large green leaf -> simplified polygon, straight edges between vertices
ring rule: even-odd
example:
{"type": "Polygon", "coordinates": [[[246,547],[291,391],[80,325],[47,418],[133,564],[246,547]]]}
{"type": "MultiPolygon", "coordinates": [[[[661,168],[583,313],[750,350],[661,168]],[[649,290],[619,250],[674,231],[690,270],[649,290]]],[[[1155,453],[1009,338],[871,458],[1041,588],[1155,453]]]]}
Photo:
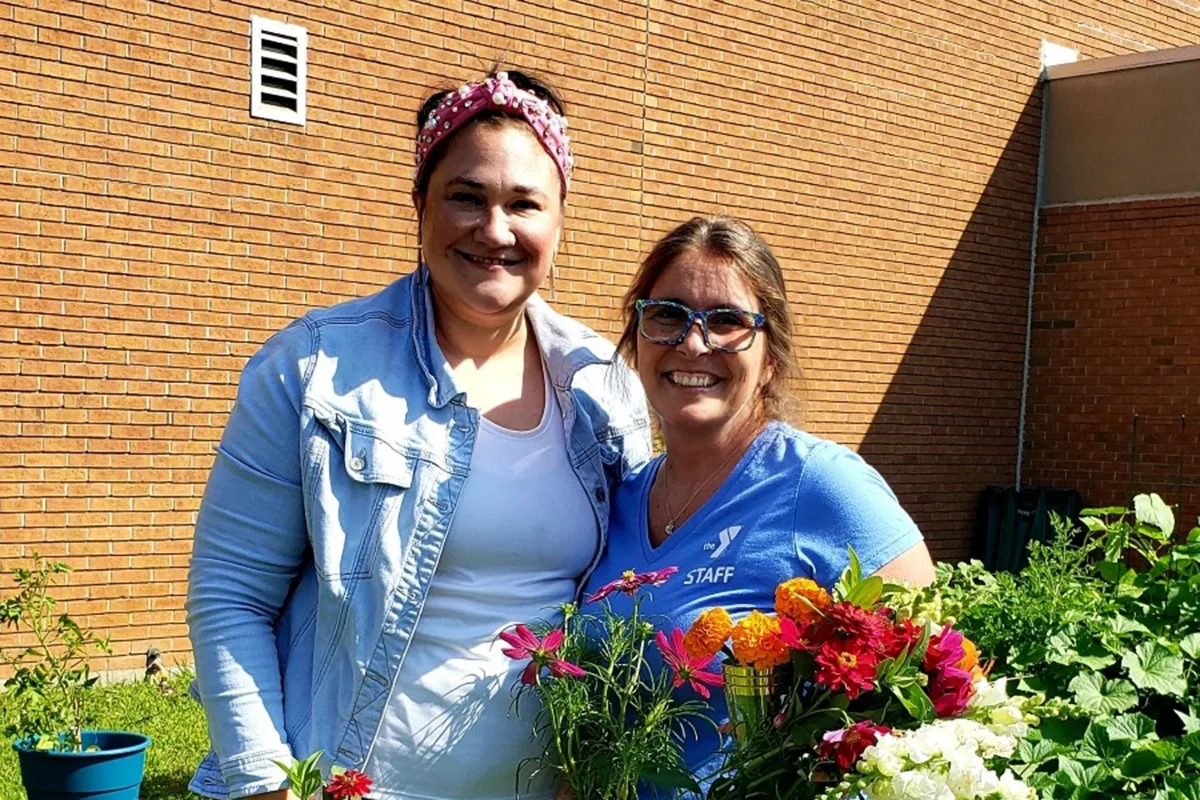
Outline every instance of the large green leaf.
{"type": "Polygon", "coordinates": [[[1109,741],[1124,740],[1135,742],[1154,740],[1155,725],[1154,721],[1144,714],[1137,713],[1119,716],[1104,720],[1097,721],[1093,726],[1103,728],[1109,741]]]}
{"type": "Polygon", "coordinates": [[[1150,633],[1149,629],[1144,625],[1136,620],[1117,614],[1112,621],[1112,632],[1118,634],[1131,634],[1135,633],[1146,634],[1150,633]]]}
{"type": "Polygon", "coordinates": [[[1182,651],[1189,657],[1193,659],[1200,659],[1200,633],[1192,633],[1182,639],[1179,644],[1182,651]]]}
{"type": "Polygon", "coordinates": [[[1115,657],[1087,630],[1076,624],[1071,624],[1049,636],[1045,658],[1050,662],[1067,666],[1082,665],[1094,670],[1102,669],[1116,662],[1115,657]]]}
{"type": "Polygon", "coordinates": [[[1187,684],[1183,676],[1184,661],[1165,646],[1154,642],[1147,642],[1140,645],[1132,652],[1126,653],[1122,659],[1122,665],[1128,672],[1130,678],[1139,689],[1154,691],[1165,695],[1182,696],[1187,689],[1187,684]]]}
{"type": "Polygon", "coordinates": [[[1122,763],[1121,772],[1126,779],[1141,780],[1164,771],[1172,765],[1161,757],[1153,748],[1145,748],[1130,753],[1122,763]]]}
{"type": "Polygon", "coordinates": [[[1134,706],[1138,700],[1135,687],[1129,682],[1122,679],[1108,679],[1096,672],[1084,672],[1072,679],[1068,688],[1073,693],[1076,705],[1085,710],[1097,714],[1106,715],[1122,712],[1134,706]]]}
{"type": "Polygon", "coordinates": [[[1168,536],[1174,532],[1175,524],[1175,518],[1172,510],[1157,493],[1152,493],[1148,495],[1139,495],[1135,497],[1134,502],[1135,513],[1138,521],[1154,526],[1168,536]]]}
{"type": "Polygon", "coordinates": [[[1080,743],[1077,753],[1078,758],[1083,761],[1108,762],[1123,757],[1133,749],[1134,740],[1121,735],[1115,736],[1105,724],[1109,720],[1096,720],[1088,729],[1080,743]]]}

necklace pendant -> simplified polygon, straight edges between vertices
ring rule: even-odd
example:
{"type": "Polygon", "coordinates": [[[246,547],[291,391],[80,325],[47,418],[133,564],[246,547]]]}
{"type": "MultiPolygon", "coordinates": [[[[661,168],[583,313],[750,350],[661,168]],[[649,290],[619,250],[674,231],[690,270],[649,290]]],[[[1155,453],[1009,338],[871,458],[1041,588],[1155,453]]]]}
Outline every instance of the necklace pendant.
{"type": "Polygon", "coordinates": [[[667,523],[664,530],[667,536],[669,536],[673,534],[675,530],[675,526],[673,521],[667,523]]]}

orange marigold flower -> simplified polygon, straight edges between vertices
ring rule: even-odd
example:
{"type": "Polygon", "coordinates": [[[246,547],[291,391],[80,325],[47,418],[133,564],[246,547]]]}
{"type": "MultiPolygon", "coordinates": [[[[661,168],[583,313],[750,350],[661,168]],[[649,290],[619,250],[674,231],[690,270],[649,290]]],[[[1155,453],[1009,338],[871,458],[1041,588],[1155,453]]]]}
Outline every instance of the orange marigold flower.
{"type": "Polygon", "coordinates": [[[964,655],[957,665],[960,668],[971,673],[973,677],[977,679],[982,676],[983,672],[979,665],[979,651],[977,646],[970,640],[963,636],[962,644],[964,651],[964,655]]]}
{"type": "Polygon", "coordinates": [[[775,591],[775,609],[777,613],[790,619],[799,624],[816,621],[822,612],[831,607],[832,600],[828,592],[813,580],[806,578],[794,578],[780,584],[775,591]]]}
{"type": "Polygon", "coordinates": [[[780,636],[780,627],[778,618],[773,615],[767,615],[757,611],[753,611],[735,625],[732,634],[732,640],[734,656],[739,663],[761,669],[767,669],[787,662],[790,656],[789,649],[780,636]]]}
{"type": "Polygon", "coordinates": [[[689,656],[694,659],[701,659],[715,656],[728,639],[734,628],[730,615],[723,607],[715,607],[701,613],[684,636],[684,646],[689,656]]]}

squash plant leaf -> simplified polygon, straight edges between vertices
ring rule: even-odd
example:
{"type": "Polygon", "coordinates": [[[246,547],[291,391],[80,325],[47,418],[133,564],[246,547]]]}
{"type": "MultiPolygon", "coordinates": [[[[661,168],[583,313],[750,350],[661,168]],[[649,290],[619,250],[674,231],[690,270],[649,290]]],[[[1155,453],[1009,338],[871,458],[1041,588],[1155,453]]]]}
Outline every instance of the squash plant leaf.
{"type": "Polygon", "coordinates": [[[1084,672],[1072,679],[1067,688],[1073,693],[1076,705],[1085,710],[1096,714],[1105,715],[1123,712],[1137,704],[1138,699],[1136,690],[1133,684],[1123,679],[1107,679],[1098,672],[1084,672]]]}
{"type": "Polygon", "coordinates": [[[1122,659],[1122,665],[1127,671],[1132,682],[1140,689],[1154,691],[1164,695],[1183,696],[1187,689],[1187,684],[1183,674],[1184,664],[1183,659],[1173,653],[1165,646],[1152,642],[1141,643],[1133,652],[1127,652],[1122,659]]]}

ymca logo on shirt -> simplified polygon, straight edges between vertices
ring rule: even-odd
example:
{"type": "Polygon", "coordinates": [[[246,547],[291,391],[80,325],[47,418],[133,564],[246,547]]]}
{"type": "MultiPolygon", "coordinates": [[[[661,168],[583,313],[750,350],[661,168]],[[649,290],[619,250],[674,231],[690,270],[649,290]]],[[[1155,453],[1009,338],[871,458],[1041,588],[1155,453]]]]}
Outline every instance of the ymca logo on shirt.
{"type": "MultiPolygon", "coordinates": [[[[685,577],[684,585],[703,584],[728,583],[733,577],[736,568],[732,565],[721,565],[696,568],[688,571],[685,577]]],[[[728,548],[742,530],[742,526],[738,525],[726,528],[719,532],[716,542],[706,542],[703,547],[705,551],[710,551],[710,560],[716,560],[722,557],[728,548]]]]}

